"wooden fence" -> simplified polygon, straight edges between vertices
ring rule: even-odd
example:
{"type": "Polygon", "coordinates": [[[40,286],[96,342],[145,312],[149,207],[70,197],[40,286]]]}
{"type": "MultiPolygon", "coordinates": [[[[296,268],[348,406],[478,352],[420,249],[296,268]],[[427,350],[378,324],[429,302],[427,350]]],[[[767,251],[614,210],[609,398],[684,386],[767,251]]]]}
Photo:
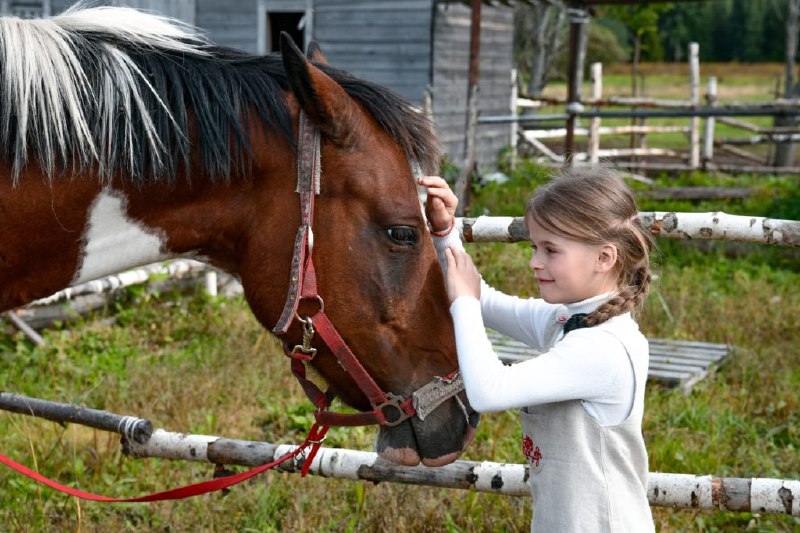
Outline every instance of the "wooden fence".
{"type": "MultiPolygon", "coordinates": [[[[62,423],[69,422],[121,434],[124,453],[134,457],[147,457],[215,464],[215,472],[223,470],[223,466],[255,467],[272,461],[296,449],[295,445],[248,441],[214,436],[179,433],[153,428],[152,422],[143,419],[0,392],[0,409],[35,416],[62,423]]],[[[530,496],[527,480],[529,476],[528,465],[458,460],[446,466],[431,468],[423,466],[407,467],[395,465],[379,458],[374,452],[322,447],[311,463],[309,473],[325,477],[376,482],[391,482],[468,490],[512,496],[530,496]]],[[[794,504],[794,495],[800,494],[800,480],[765,478],[722,478],[700,475],[651,472],[648,477],[647,495],[651,505],[692,510],[723,510],[783,514],[800,517],[800,505],[794,504]]],[[[303,455],[279,465],[277,471],[285,473],[299,473],[304,465],[303,455]]]]}
{"type": "Polygon", "coordinates": [[[718,82],[715,76],[708,77],[705,98],[701,102],[699,51],[697,43],[690,43],[689,54],[688,100],[671,100],[637,97],[603,97],[602,63],[591,65],[590,98],[580,102],[549,98],[534,100],[518,98],[512,108],[527,114],[504,117],[481,117],[480,122],[487,123],[508,121],[524,125],[515,129],[517,135],[512,140],[512,152],[516,154],[518,140],[539,154],[541,163],[563,165],[568,159],[571,164],[595,164],[601,160],[613,161],[616,166],[641,169],[688,170],[720,170],[730,172],[762,172],[786,174],[800,174],[800,166],[784,167],[771,167],[770,154],[760,154],[744,148],[767,144],[800,142],[800,127],[762,127],[735,117],[793,115],[800,114],[800,100],[777,99],[770,102],[721,104],[718,99],[718,82]],[[680,133],[687,137],[687,150],[647,146],[648,134],[680,133]],[[577,151],[570,145],[561,154],[553,146],[552,139],[566,138],[569,142],[571,134],[585,139],[586,151],[577,151]],[[601,138],[612,135],[629,135],[631,140],[629,147],[601,148],[601,138]],[[566,120],[571,117],[584,118],[589,122],[581,126],[576,121],[571,131],[568,127],[545,128],[538,125],[546,121],[566,120]],[[648,117],[684,117],[688,119],[684,125],[649,125],[645,122],[648,117]],[[718,137],[717,122],[755,135],[744,136],[718,137]],[[553,105],[566,105],[566,114],[538,115],[530,111],[553,105]],[[602,126],[601,119],[610,116],[631,118],[634,122],[628,125],[602,126]]]}

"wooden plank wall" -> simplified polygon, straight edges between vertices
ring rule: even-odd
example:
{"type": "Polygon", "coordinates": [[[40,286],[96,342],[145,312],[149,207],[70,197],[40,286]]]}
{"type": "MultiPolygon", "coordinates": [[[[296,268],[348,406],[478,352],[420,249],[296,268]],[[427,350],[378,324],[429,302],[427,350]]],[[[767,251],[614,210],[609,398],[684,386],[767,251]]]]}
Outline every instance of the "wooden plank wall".
{"type": "MultiPolygon", "coordinates": [[[[208,37],[214,43],[252,53],[257,53],[258,19],[257,0],[241,0],[220,2],[219,0],[195,0],[196,4],[196,25],[205,30],[208,37]]],[[[297,2],[301,5],[305,2],[297,2]]]]}
{"type": "MultiPolygon", "coordinates": [[[[143,10],[155,12],[159,14],[178,19],[192,25],[196,24],[196,0],[106,0],[101,2],[96,2],[93,4],[106,5],[111,5],[131,7],[143,10]]],[[[52,14],[57,14],[62,12],[73,5],[76,0],[48,0],[52,14]]]]}
{"type": "MultiPolygon", "coordinates": [[[[453,163],[461,167],[464,162],[464,141],[465,137],[471,14],[470,8],[460,3],[437,2],[434,21],[433,64],[433,115],[446,152],[453,163]]],[[[513,7],[494,7],[483,5],[481,15],[480,77],[479,84],[479,115],[509,115],[511,106],[511,71],[513,67],[513,7]]],[[[511,127],[507,124],[493,125],[478,125],[476,147],[479,166],[483,169],[494,167],[499,150],[510,143],[511,127]]]]}
{"type": "Polygon", "coordinates": [[[112,0],[107,3],[111,5],[125,6],[158,13],[170,17],[175,18],[192,25],[196,24],[196,4],[195,0],[112,0]]]}
{"type": "Polygon", "coordinates": [[[357,76],[391,88],[415,104],[420,105],[430,78],[432,0],[405,0],[401,2],[372,0],[315,0],[315,6],[313,34],[332,65],[345,70],[357,76]]]}
{"type": "Polygon", "coordinates": [[[74,4],[74,0],[50,0],[51,8],[51,13],[54,15],[61,13],[69,7],[74,4]]]}

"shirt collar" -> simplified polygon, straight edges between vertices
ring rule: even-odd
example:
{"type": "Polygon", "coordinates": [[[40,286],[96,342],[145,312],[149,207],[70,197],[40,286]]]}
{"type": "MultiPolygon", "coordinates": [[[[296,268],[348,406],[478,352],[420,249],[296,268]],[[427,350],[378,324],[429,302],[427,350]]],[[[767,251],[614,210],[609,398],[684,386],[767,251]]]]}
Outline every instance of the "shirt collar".
{"type": "Polygon", "coordinates": [[[556,313],[556,320],[561,324],[565,323],[572,315],[579,313],[589,314],[598,308],[603,303],[615,294],[613,291],[611,292],[603,293],[578,302],[560,305],[556,313]]]}

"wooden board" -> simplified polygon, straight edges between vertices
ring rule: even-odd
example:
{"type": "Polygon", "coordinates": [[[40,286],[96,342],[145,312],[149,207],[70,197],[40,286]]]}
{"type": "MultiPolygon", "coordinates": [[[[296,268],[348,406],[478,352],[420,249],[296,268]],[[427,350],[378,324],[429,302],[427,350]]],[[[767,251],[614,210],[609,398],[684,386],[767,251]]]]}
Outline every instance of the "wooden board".
{"type": "MultiPolygon", "coordinates": [[[[649,379],[661,382],[671,386],[679,387],[684,394],[690,393],[693,386],[707,376],[733,352],[732,345],[705,342],[662,339],[648,339],[650,344],[649,379]]],[[[488,328],[487,333],[498,356],[502,361],[511,364],[529,359],[541,353],[521,342],[519,342],[488,328]]]]}

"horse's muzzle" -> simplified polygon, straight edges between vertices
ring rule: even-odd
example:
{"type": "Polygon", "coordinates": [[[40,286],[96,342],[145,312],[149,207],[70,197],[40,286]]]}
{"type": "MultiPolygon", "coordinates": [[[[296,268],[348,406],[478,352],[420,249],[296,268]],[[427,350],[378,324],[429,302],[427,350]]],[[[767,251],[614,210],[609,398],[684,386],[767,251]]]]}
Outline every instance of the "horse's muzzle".
{"type": "Polygon", "coordinates": [[[376,445],[380,457],[398,465],[414,466],[420,463],[433,467],[446,465],[456,460],[473,440],[480,417],[469,405],[464,394],[462,393],[441,405],[422,421],[419,417],[414,417],[396,426],[391,427],[381,426],[376,445]]]}

